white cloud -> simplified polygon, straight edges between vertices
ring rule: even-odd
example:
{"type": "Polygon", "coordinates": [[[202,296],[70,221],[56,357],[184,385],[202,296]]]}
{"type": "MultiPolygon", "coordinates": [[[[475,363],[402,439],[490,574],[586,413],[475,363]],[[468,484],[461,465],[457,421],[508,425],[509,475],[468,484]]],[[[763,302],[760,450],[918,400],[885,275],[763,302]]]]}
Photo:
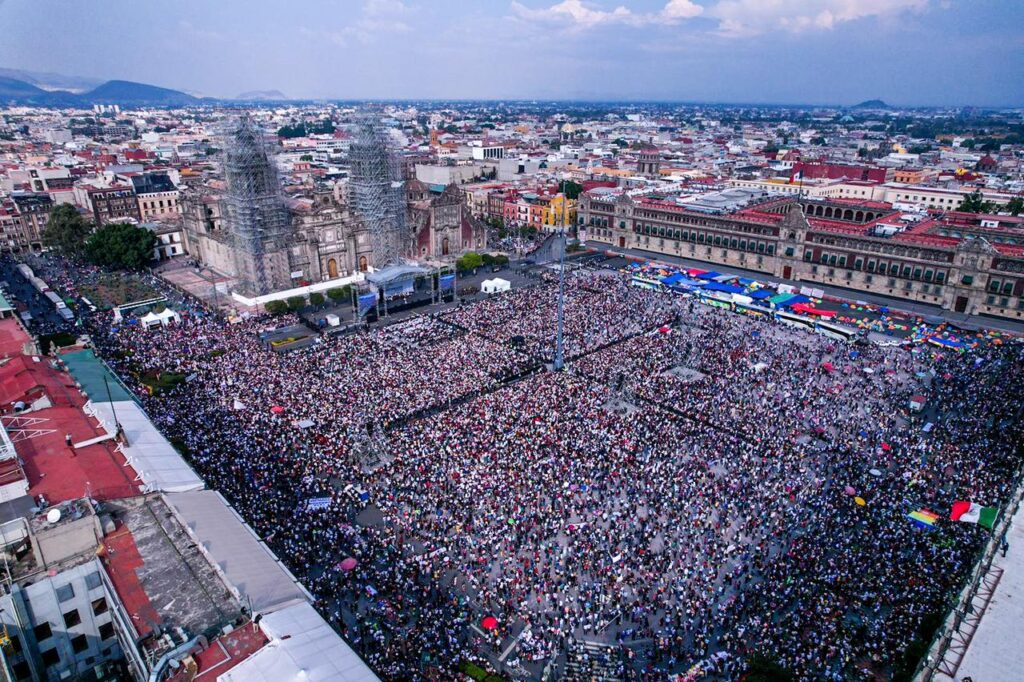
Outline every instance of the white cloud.
{"type": "Polygon", "coordinates": [[[723,35],[736,37],[749,36],[775,31],[798,32],[813,30],[830,30],[843,23],[866,18],[891,18],[907,12],[921,12],[929,6],[931,0],[722,0],[708,9],[707,16],[719,20],[718,32],[723,35]]]}
{"type": "Polygon", "coordinates": [[[529,8],[518,2],[512,2],[511,7],[514,16],[525,21],[559,25],[569,30],[582,30],[604,25],[623,25],[638,26],[654,24],[673,24],[702,14],[703,8],[690,0],[669,0],[659,12],[651,13],[635,13],[626,7],[621,5],[609,10],[600,9],[589,3],[585,3],[581,0],[561,0],[563,1],[547,7],[537,8],[529,8]]]}
{"type": "Polygon", "coordinates": [[[412,32],[412,27],[401,18],[412,14],[414,9],[398,0],[368,0],[364,3],[359,17],[350,25],[334,29],[300,27],[299,32],[303,36],[327,41],[339,47],[349,47],[353,42],[363,45],[371,44],[380,35],[412,32]]]}

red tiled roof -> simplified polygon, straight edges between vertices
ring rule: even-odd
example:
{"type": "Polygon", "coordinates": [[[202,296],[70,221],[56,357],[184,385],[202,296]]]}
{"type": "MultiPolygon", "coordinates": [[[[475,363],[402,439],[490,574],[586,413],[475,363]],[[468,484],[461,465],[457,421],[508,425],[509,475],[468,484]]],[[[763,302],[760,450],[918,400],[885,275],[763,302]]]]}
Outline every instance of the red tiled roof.
{"type": "Polygon", "coordinates": [[[8,357],[21,355],[24,344],[30,340],[29,336],[20,325],[16,319],[12,318],[0,320],[0,357],[8,357]]]}

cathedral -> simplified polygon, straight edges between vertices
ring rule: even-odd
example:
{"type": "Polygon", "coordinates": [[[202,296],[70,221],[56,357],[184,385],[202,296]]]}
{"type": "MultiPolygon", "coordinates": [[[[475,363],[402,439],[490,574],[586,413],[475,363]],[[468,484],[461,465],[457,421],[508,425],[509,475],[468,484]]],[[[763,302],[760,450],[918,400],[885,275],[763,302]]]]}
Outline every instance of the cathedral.
{"type": "MultiPolygon", "coordinates": [[[[274,291],[282,289],[346,276],[375,266],[372,241],[366,227],[349,205],[347,195],[342,186],[331,188],[325,186],[315,189],[302,197],[284,199],[288,212],[290,229],[287,237],[265,247],[261,255],[266,259],[277,259],[283,263],[272,272],[287,272],[288,280],[272,282],[274,291]]],[[[407,236],[405,254],[410,260],[450,262],[465,252],[484,249],[486,245],[485,225],[471,215],[463,192],[454,184],[437,193],[420,181],[414,179],[406,182],[407,236]]],[[[228,277],[239,277],[239,246],[228,225],[223,194],[215,183],[185,189],[182,198],[184,245],[187,252],[200,263],[228,277]]]]}

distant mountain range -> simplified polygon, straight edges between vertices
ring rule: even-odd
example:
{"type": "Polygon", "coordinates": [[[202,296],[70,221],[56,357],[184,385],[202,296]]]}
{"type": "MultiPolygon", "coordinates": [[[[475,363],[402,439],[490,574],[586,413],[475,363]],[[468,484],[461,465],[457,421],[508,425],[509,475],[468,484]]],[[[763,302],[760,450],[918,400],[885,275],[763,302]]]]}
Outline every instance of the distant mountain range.
{"type": "Polygon", "coordinates": [[[249,91],[236,95],[235,100],[242,101],[282,101],[290,99],[279,90],[265,90],[249,91]]]}
{"type": "Polygon", "coordinates": [[[193,105],[208,101],[179,91],[145,84],[119,80],[108,81],[82,92],[73,92],[69,90],[48,90],[30,82],[15,78],[0,76],[0,103],[9,102],[14,104],[59,107],[87,107],[97,104],[116,104],[128,107],[135,106],[143,106],[172,107],[193,105]]]}
{"type": "Polygon", "coordinates": [[[59,90],[68,91],[74,93],[81,93],[92,89],[101,84],[103,80],[71,76],[49,72],[40,72],[17,69],[0,68],[0,78],[8,78],[23,81],[48,91],[59,90]]]}

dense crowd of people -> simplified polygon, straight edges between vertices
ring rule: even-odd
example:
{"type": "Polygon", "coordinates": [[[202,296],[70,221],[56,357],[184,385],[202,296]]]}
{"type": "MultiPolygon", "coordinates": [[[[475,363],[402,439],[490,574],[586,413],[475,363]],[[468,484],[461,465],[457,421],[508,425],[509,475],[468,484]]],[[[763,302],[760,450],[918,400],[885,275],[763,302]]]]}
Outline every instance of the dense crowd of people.
{"type": "Polygon", "coordinates": [[[960,353],[927,348],[854,347],[811,333],[701,305],[689,299],[629,287],[620,276],[581,273],[568,279],[564,329],[568,372],[541,371],[553,354],[557,285],[549,282],[352,336],[323,336],[310,348],[280,354],[260,340],[260,333],[295,319],[257,317],[232,324],[214,315],[183,314],[182,324],[153,332],[97,314],[88,322],[99,352],[142,397],[152,418],[216,490],[220,489],[315,594],[321,610],[384,679],[423,679],[462,660],[494,660],[514,642],[506,667],[534,676],[559,660],[571,638],[622,644],[634,679],[668,679],[694,672],[713,679],[737,679],[754,655],[770,659],[801,680],[877,679],[916,665],[906,652],[925,639],[987,538],[984,528],[940,520],[932,531],[915,527],[906,514],[923,507],[945,516],[955,498],[996,506],[1008,498],[1020,461],[1017,453],[1024,370],[1016,343],[960,353]],[[155,370],[195,375],[195,379],[149,397],[139,377],[155,370]],[[928,399],[923,415],[907,407],[914,394],[928,399]],[[384,455],[372,466],[360,455],[369,449],[384,455]],[[325,508],[309,506],[317,498],[331,499],[325,508]]]}

